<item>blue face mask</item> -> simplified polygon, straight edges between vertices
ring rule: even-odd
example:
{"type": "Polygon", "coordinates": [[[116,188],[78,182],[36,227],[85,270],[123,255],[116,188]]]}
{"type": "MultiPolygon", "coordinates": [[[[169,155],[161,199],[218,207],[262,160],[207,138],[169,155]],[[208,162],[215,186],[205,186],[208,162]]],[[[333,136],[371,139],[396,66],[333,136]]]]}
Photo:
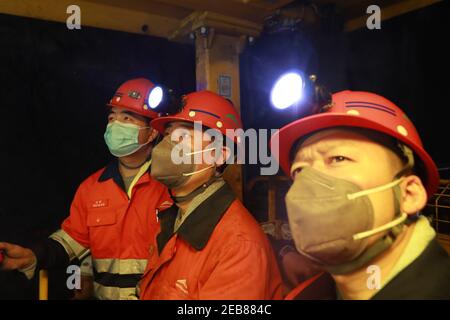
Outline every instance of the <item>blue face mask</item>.
{"type": "Polygon", "coordinates": [[[105,132],[104,137],[106,143],[112,155],[118,157],[122,157],[127,156],[134,153],[148,143],[143,144],[139,144],[139,133],[141,129],[145,129],[150,127],[140,127],[139,125],[123,123],[116,121],[113,122],[108,124],[105,132]]]}

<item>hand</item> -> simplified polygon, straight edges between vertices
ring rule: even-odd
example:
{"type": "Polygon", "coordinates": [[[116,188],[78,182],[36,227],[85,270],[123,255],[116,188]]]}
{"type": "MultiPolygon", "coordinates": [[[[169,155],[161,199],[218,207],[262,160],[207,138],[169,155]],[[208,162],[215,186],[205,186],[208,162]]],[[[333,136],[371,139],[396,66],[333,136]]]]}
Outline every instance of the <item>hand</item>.
{"type": "Polygon", "coordinates": [[[93,281],[93,277],[91,276],[86,276],[82,275],[81,278],[81,288],[74,291],[74,295],[73,300],[88,300],[92,298],[94,290],[92,289],[94,288],[93,281]]]}
{"type": "Polygon", "coordinates": [[[32,250],[17,245],[4,242],[0,242],[0,250],[3,250],[3,254],[4,258],[0,266],[0,270],[7,270],[5,271],[21,269],[29,267],[34,264],[37,260],[32,250]]]}

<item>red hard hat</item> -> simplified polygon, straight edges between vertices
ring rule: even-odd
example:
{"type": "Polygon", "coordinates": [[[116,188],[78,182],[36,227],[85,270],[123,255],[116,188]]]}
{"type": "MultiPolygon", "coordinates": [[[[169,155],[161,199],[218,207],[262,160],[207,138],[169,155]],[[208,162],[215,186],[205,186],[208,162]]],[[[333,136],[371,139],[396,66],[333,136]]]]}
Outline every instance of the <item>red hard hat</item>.
{"type": "Polygon", "coordinates": [[[144,78],[135,79],[129,80],[122,84],[117,90],[113,97],[107,105],[107,106],[111,107],[115,107],[124,108],[143,116],[147,117],[152,119],[157,117],[158,113],[154,112],[148,105],[147,99],[150,92],[155,86],[152,82],[144,78]]]}
{"type": "Polygon", "coordinates": [[[333,94],[331,105],[325,106],[326,112],[309,116],[297,120],[281,128],[271,139],[271,146],[273,154],[278,160],[281,167],[286,174],[290,176],[290,168],[291,164],[290,153],[293,146],[299,139],[318,130],[341,126],[365,128],[383,133],[396,139],[413,150],[415,154],[421,161],[425,170],[424,183],[429,197],[437,190],[439,182],[439,174],[436,165],[428,153],[424,150],[423,145],[416,129],[403,111],[393,103],[385,98],[374,93],[353,91],[346,90],[333,94]],[[279,138],[279,152],[277,153],[273,145],[279,138]]]}
{"type": "Polygon", "coordinates": [[[242,129],[242,124],[239,114],[232,104],[228,100],[217,94],[210,91],[206,91],[193,92],[183,97],[183,107],[181,111],[173,115],[156,118],[151,123],[152,127],[161,133],[164,132],[166,124],[177,121],[190,122],[202,122],[202,125],[217,130],[229,138],[236,143],[240,143],[239,139],[233,134],[235,129],[242,129]]]}

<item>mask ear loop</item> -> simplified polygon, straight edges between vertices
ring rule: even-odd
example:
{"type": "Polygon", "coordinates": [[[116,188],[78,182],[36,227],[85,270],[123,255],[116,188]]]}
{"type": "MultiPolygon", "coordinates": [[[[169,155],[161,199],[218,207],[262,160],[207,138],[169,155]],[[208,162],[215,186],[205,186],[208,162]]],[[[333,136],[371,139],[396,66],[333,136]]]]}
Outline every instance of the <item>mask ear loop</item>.
{"type": "MultiPolygon", "coordinates": [[[[129,169],[136,169],[142,167],[145,163],[151,159],[151,152],[150,154],[139,166],[135,167],[128,166],[126,165],[122,162],[121,163],[123,166],[129,169]]],[[[128,154],[130,155],[135,153],[140,150],[145,146],[151,143],[153,141],[148,141],[144,143],[139,145],[139,148],[134,151],[135,152],[128,154]]],[[[147,128],[152,128],[150,127],[143,127],[140,129],[139,130],[147,128]]],[[[128,156],[127,154],[126,156],[128,156]]]]}
{"type": "MultiPolygon", "coordinates": [[[[401,213],[400,216],[388,223],[377,228],[367,231],[359,233],[353,235],[353,240],[360,240],[393,228],[405,222],[408,216],[406,213],[401,213]]],[[[403,177],[389,183],[385,185],[365,190],[351,194],[348,194],[347,197],[349,200],[353,200],[359,197],[378,192],[390,189],[397,186],[399,184],[405,179],[403,177]]]]}
{"type": "MultiPolygon", "coordinates": [[[[169,193],[172,199],[175,203],[181,203],[192,199],[198,195],[204,192],[213,182],[217,180],[217,178],[213,175],[208,181],[200,186],[189,194],[184,196],[179,196],[173,195],[170,189],[169,188],[169,193]]],[[[207,167],[200,170],[195,171],[193,172],[185,173],[181,174],[186,177],[201,173],[202,172],[209,170],[211,168],[215,167],[215,165],[212,165],[207,167]]],[[[189,155],[194,154],[200,153],[216,149],[214,148],[210,149],[208,149],[189,153],[189,155]]]]}
{"type": "Polygon", "coordinates": [[[186,173],[181,174],[186,177],[187,176],[191,176],[197,174],[198,174],[207,170],[209,170],[209,169],[214,167],[216,165],[213,165],[209,166],[205,168],[192,172],[186,173]]]}
{"type": "Polygon", "coordinates": [[[349,200],[353,200],[362,196],[368,195],[368,194],[380,192],[391,188],[401,183],[404,179],[405,178],[400,178],[398,179],[393,181],[387,184],[377,187],[360,191],[355,193],[349,194],[347,194],[348,201],[349,200]]]}
{"type": "Polygon", "coordinates": [[[402,223],[406,220],[408,215],[406,213],[402,213],[401,216],[384,225],[369,231],[363,232],[353,235],[353,240],[360,240],[371,236],[384,231],[392,228],[402,223]]]}
{"type": "MultiPolygon", "coordinates": [[[[208,181],[200,186],[189,194],[184,196],[179,196],[173,195],[172,191],[169,188],[169,193],[172,199],[175,203],[181,203],[192,199],[198,195],[202,193],[213,183],[221,178],[221,176],[213,175],[208,181]]],[[[199,171],[204,171],[212,167],[208,167],[201,170],[199,171]]],[[[186,176],[185,174],[182,175],[186,176]]],[[[200,172],[195,172],[198,173],[200,172]]]]}
{"type": "Polygon", "coordinates": [[[197,153],[202,153],[214,150],[217,148],[211,148],[207,149],[198,151],[190,152],[191,153],[186,153],[187,156],[192,155],[199,154],[197,153]]]}
{"type": "MultiPolygon", "coordinates": [[[[402,143],[398,142],[397,145],[399,149],[403,154],[407,162],[403,169],[402,169],[393,177],[399,179],[400,179],[406,175],[411,174],[414,168],[415,163],[414,154],[412,149],[402,143]]],[[[396,208],[399,213],[399,217],[402,215],[400,207],[401,191],[400,187],[396,186],[393,190],[394,191],[394,195],[396,208]]],[[[419,211],[415,216],[408,215],[404,222],[405,225],[410,225],[413,221],[419,217],[419,211]]],[[[394,239],[397,235],[393,231],[394,239]]]]}
{"type": "MultiPolygon", "coordinates": [[[[213,167],[215,167],[215,165],[211,165],[207,167],[200,170],[188,173],[183,173],[183,176],[189,176],[197,174],[205,171],[213,167]]],[[[210,151],[216,150],[216,148],[210,148],[208,149],[186,153],[187,156],[193,155],[210,151]]]]}
{"type": "MultiPolygon", "coordinates": [[[[177,197],[177,196],[172,194],[171,190],[169,188],[169,193],[171,197],[174,202],[178,203],[187,201],[193,198],[203,192],[214,182],[218,180],[222,177],[222,174],[219,175],[215,174],[205,183],[189,194],[185,196],[181,196],[177,197]]],[[[186,176],[191,176],[205,171],[210,169],[211,168],[215,167],[215,165],[212,165],[207,167],[200,170],[188,173],[184,173],[181,175],[186,176]]],[[[204,150],[196,151],[185,154],[187,155],[191,155],[205,152],[209,151],[216,150],[216,148],[210,148],[204,150]]]]}

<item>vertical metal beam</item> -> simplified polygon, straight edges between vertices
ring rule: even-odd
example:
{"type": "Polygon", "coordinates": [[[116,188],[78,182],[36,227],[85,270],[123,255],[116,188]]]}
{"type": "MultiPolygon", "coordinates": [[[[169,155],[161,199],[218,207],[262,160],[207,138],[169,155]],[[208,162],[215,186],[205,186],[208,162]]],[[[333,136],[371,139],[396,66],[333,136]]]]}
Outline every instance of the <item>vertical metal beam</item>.
{"type": "MultiPolygon", "coordinates": [[[[213,29],[209,29],[207,35],[201,35],[199,31],[196,32],[196,68],[197,90],[208,90],[221,94],[221,90],[219,82],[220,77],[224,77],[231,80],[231,90],[226,90],[231,94],[228,97],[233,103],[240,113],[240,91],[239,68],[239,55],[242,48],[242,38],[239,36],[232,36],[215,33],[213,29]]],[[[228,167],[224,176],[238,197],[242,200],[243,195],[242,186],[242,166],[234,164],[228,167]]]]}

